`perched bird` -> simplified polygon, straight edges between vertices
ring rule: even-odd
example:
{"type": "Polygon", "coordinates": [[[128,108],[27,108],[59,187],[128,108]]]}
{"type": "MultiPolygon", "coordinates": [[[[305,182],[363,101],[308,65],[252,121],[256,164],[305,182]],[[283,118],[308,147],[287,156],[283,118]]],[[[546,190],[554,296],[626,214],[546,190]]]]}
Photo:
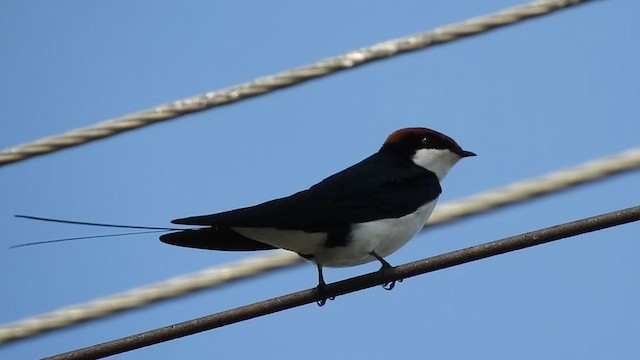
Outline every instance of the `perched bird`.
{"type": "MultiPolygon", "coordinates": [[[[450,137],[427,128],[406,128],[393,132],[386,140],[378,152],[358,163],[298,193],[249,207],[208,215],[190,217],[173,220],[174,224],[203,226],[203,228],[183,230],[162,235],[159,240],[169,244],[194,248],[230,251],[245,251],[281,248],[293,251],[317,265],[319,291],[325,286],[322,267],[344,267],[362,264],[377,260],[382,264],[381,270],[392,267],[384,258],[404,245],[420,231],[433,211],[441,191],[440,183],[452,167],[462,158],[477,155],[472,152],[464,150],[450,137]]],[[[390,283],[384,288],[391,289],[395,283],[390,283]]]]}

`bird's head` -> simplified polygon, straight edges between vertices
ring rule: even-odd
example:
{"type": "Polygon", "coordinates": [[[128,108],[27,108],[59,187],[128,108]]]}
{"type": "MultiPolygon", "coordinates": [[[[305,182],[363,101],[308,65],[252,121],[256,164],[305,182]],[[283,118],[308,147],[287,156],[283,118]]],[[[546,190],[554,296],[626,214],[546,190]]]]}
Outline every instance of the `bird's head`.
{"type": "Polygon", "coordinates": [[[424,168],[436,174],[439,180],[443,179],[451,168],[457,162],[464,157],[477,156],[472,152],[464,150],[451,138],[439,132],[426,128],[419,128],[407,128],[398,130],[389,135],[382,147],[381,151],[388,151],[412,161],[416,165],[424,168]]]}

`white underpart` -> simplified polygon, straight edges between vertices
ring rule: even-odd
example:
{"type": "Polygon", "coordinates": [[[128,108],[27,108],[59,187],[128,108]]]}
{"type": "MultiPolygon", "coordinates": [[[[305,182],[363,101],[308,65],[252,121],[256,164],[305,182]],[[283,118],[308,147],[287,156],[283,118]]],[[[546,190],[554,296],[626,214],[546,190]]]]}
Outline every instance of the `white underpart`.
{"type": "Polygon", "coordinates": [[[447,149],[428,149],[425,148],[417,150],[412,159],[415,164],[435,173],[439,180],[442,181],[451,168],[461,159],[461,157],[447,149]]]}
{"type": "Polygon", "coordinates": [[[374,251],[380,256],[384,258],[402,247],[422,229],[433,210],[437,200],[435,200],[422,206],[412,213],[401,217],[377,220],[353,225],[350,239],[346,247],[324,248],[314,255],[314,261],[324,266],[333,267],[344,267],[362,264],[377,260],[370,253],[374,251]]]}
{"type": "Polygon", "coordinates": [[[278,247],[288,249],[298,253],[313,256],[313,261],[321,265],[329,267],[342,267],[353,266],[377,260],[371,253],[375,251],[379,256],[384,257],[394,252],[404,245],[420,231],[433,211],[437,200],[435,200],[422,206],[412,213],[398,218],[376,220],[352,225],[350,237],[347,241],[347,246],[325,247],[326,233],[309,233],[297,230],[281,230],[265,228],[233,228],[233,230],[249,238],[278,247]]]}
{"type": "MultiPolygon", "coordinates": [[[[323,266],[334,267],[342,267],[358,265],[377,260],[370,253],[374,252],[384,258],[404,245],[420,231],[430,216],[436,204],[437,199],[420,207],[414,212],[401,217],[377,220],[352,225],[351,231],[346,246],[325,247],[326,233],[311,233],[300,230],[282,230],[270,228],[259,228],[235,227],[231,229],[244,236],[276,247],[282,248],[313,257],[313,261],[323,266]]],[[[415,164],[433,172],[441,182],[450,169],[460,160],[460,156],[446,149],[418,149],[412,159],[415,164]]]]}

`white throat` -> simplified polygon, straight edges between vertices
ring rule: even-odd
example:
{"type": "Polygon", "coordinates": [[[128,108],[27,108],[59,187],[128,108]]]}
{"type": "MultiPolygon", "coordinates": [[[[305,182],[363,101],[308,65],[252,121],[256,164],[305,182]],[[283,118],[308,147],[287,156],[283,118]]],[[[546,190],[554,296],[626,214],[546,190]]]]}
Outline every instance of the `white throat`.
{"type": "Polygon", "coordinates": [[[447,149],[428,149],[424,148],[416,151],[412,159],[415,164],[435,173],[439,181],[442,181],[451,168],[460,160],[460,156],[447,149]]]}

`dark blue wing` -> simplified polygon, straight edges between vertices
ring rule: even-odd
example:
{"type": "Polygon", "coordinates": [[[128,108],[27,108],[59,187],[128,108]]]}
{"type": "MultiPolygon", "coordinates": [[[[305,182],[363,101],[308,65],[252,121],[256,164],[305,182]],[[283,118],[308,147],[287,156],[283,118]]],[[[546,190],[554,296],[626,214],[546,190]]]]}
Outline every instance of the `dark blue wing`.
{"type": "Polygon", "coordinates": [[[178,224],[223,227],[273,227],[281,229],[293,229],[311,232],[320,232],[335,228],[382,218],[399,217],[413,212],[420,206],[438,197],[441,191],[438,179],[433,173],[395,155],[381,151],[359,163],[336,174],[305,190],[290,196],[270,201],[257,205],[215,214],[178,219],[171,222],[178,224]]]}

